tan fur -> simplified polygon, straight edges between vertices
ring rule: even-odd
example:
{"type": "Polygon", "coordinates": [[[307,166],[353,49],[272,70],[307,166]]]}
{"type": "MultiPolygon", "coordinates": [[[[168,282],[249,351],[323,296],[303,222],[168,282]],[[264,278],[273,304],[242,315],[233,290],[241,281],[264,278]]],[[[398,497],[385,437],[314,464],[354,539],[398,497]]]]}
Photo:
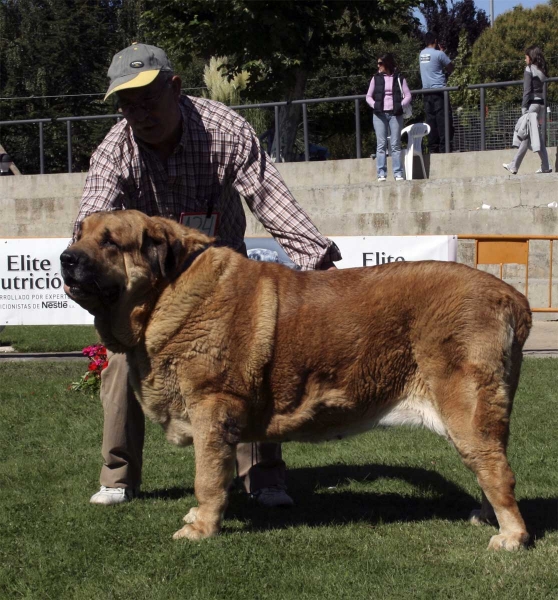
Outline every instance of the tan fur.
{"type": "Polygon", "coordinates": [[[510,412],[519,377],[523,346],[531,325],[531,313],[524,295],[488,274],[458,264],[435,262],[397,263],[373,268],[318,272],[295,272],[279,265],[249,260],[227,248],[210,247],[194,255],[212,241],[204,235],[161,218],[150,218],[134,210],[93,214],[84,220],[78,241],[68,250],[75,264],[63,264],[63,275],[77,301],[93,313],[102,339],[112,351],[127,351],[134,388],[146,415],[163,426],[170,441],[181,445],[194,442],[196,461],[195,491],[199,506],[185,517],[186,523],[174,536],[199,539],[219,533],[234,468],[236,443],[259,440],[326,440],[356,433],[380,424],[419,423],[448,438],[475,474],[483,491],[483,507],[471,520],[485,523],[496,513],[501,532],[491,539],[489,548],[515,550],[527,543],[528,535],[514,497],[515,482],[506,457],[510,412]]]}

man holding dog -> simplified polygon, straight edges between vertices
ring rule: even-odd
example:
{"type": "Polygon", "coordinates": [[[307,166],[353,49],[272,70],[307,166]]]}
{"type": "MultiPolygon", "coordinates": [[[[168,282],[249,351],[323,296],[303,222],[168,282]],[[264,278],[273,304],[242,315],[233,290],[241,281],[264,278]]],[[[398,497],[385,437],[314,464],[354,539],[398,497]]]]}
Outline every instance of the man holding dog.
{"type": "MultiPolygon", "coordinates": [[[[137,209],[151,216],[159,215],[199,227],[225,245],[245,254],[244,236],[246,224],[240,196],[244,197],[255,216],[282,246],[293,261],[302,269],[335,269],[333,262],[342,258],[334,242],[322,236],[290,193],[273,164],[261,149],[258,138],[246,120],[230,109],[214,101],[181,95],[181,77],[175,76],[165,52],[157,47],[135,43],[115,55],[108,72],[110,83],[105,99],[116,93],[123,120],[112,128],[93,155],[74,231],[75,238],[81,221],[90,213],[104,210],[137,209]]],[[[104,461],[100,477],[101,488],[90,500],[92,504],[111,505],[129,501],[137,494],[141,481],[144,417],[128,382],[128,368],[125,355],[113,354],[102,376],[101,395],[104,412],[104,424],[102,453],[104,461]]],[[[294,504],[285,488],[285,466],[278,443],[239,444],[237,455],[237,470],[247,492],[263,507],[288,506],[294,504]]]]}

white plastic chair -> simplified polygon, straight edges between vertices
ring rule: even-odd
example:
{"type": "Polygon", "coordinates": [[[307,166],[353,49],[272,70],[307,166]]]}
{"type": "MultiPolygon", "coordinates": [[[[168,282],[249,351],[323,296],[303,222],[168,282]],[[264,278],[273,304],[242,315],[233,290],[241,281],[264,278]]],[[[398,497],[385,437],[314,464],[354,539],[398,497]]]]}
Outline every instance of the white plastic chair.
{"type": "Polygon", "coordinates": [[[413,168],[414,156],[418,156],[421,162],[424,180],[427,178],[425,166],[422,151],[422,138],[430,132],[430,126],[425,123],[416,123],[405,127],[401,132],[401,136],[406,133],[408,136],[408,143],[404,159],[406,180],[413,180],[413,168]]]}

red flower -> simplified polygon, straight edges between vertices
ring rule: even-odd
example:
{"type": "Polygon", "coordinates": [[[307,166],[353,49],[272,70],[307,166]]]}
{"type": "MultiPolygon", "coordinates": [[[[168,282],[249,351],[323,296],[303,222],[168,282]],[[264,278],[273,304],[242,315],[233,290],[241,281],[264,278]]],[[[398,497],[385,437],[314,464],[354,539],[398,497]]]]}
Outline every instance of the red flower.
{"type": "Polygon", "coordinates": [[[75,390],[82,390],[86,388],[89,390],[98,389],[99,385],[100,385],[101,373],[108,365],[107,352],[106,348],[101,344],[96,344],[87,347],[82,350],[82,354],[90,359],[89,360],[88,369],[85,375],[82,376],[81,380],[70,385],[70,389],[75,390]]]}

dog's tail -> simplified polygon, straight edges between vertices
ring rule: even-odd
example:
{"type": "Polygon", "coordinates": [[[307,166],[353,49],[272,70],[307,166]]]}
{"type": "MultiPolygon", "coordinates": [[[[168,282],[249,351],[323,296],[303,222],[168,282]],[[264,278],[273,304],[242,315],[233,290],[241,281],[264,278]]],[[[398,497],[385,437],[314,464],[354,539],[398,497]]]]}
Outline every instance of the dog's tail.
{"type": "Polygon", "coordinates": [[[513,343],[522,349],[529,335],[532,325],[532,314],[528,300],[523,294],[512,288],[513,292],[510,294],[508,308],[510,317],[510,324],[514,333],[513,343]]]}

